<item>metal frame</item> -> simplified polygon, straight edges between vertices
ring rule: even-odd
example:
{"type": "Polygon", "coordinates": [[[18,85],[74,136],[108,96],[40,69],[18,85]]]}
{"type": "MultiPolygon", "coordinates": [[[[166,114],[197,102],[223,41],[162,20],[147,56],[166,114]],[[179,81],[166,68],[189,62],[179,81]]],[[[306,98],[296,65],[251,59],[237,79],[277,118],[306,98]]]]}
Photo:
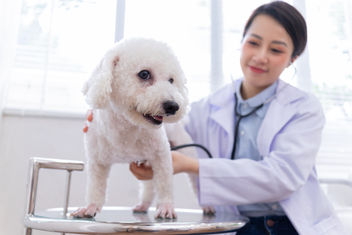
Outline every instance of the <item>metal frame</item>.
{"type": "MultiPolygon", "coordinates": [[[[126,207],[104,207],[101,212],[95,218],[89,219],[78,219],[67,217],[68,213],[73,211],[77,208],[68,208],[69,201],[71,178],[72,171],[82,171],[84,168],[84,163],[79,161],[73,161],[53,159],[37,158],[30,158],[30,164],[28,190],[28,199],[24,224],[26,228],[25,235],[31,235],[33,230],[37,230],[62,233],[97,234],[145,234],[188,234],[221,233],[233,232],[241,228],[248,222],[248,218],[230,213],[225,213],[219,212],[214,216],[204,215],[201,209],[175,209],[178,215],[177,220],[160,220],[153,218],[149,212],[140,214],[132,213],[132,208],[126,207]],[[68,173],[66,185],[65,200],[65,204],[63,208],[51,208],[44,211],[35,213],[36,199],[38,186],[39,172],[41,168],[64,170],[68,173]]],[[[154,207],[148,211],[155,211],[154,207]]]]}
{"type": "MultiPolygon", "coordinates": [[[[33,217],[35,212],[36,200],[38,186],[39,172],[41,168],[53,169],[62,170],[66,170],[68,174],[66,183],[65,202],[63,214],[64,218],[66,218],[69,202],[70,188],[72,171],[84,171],[84,163],[80,161],[74,161],[54,159],[40,158],[31,158],[30,161],[29,178],[28,189],[28,193],[26,214],[26,218],[33,217]]],[[[28,227],[27,226],[25,235],[32,235],[32,228],[28,227]]]]}

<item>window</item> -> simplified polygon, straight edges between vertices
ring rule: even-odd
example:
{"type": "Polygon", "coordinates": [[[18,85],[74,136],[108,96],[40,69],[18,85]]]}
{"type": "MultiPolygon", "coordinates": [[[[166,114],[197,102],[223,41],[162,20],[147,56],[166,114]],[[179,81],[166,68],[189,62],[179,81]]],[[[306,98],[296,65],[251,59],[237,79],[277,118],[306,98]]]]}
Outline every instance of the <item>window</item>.
{"type": "Polygon", "coordinates": [[[15,57],[7,94],[6,107],[14,109],[25,110],[37,110],[75,112],[83,112],[87,108],[80,90],[84,81],[88,78],[90,73],[107,48],[114,42],[114,32],[116,1],[66,0],[23,0],[15,57]]]}
{"type": "Polygon", "coordinates": [[[178,57],[188,79],[190,100],[194,100],[206,95],[210,90],[210,79],[209,75],[210,71],[210,25],[211,21],[210,16],[210,1],[198,0],[179,0],[175,1],[155,0],[151,1],[135,0],[126,0],[125,23],[125,37],[149,37],[164,41],[168,43],[178,57]]]}
{"type": "Polygon", "coordinates": [[[352,146],[349,144],[352,137],[352,2],[349,0],[310,0],[306,2],[307,13],[306,15],[309,32],[309,60],[311,76],[313,85],[312,90],[320,100],[324,109],[327,121],[320,153],[321,157],[339,157],[352,159],[352,146]]]}

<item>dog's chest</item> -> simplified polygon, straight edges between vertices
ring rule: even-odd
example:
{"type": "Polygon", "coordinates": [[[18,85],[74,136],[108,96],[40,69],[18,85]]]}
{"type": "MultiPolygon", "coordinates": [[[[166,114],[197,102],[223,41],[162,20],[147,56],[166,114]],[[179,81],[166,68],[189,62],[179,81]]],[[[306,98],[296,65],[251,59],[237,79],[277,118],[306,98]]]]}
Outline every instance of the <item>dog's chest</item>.
{"type": "Polygon", "coordinates": [[[149,160],[155,157],[156,154],[162,155],[166,155],[169,151],[169,147],[165,133],[161,130],[152,130],[140,128],[114,128],[107,130],[103,131],[97,129],[98,135],[96,139],[91,141],[95,141],[98,145],[99,153],[99,158],[103,158],[108,159],[112,162],[130,162],[138,160],[149,160]]]}
{"type": "Polygon", "coordinates": [[[111,145],[112,151],[112,160],[116,162],[129,162],[139,160],[147,160],[151,158],[151,155],[155,154],[153,150],[152,149],[156,147],[148,141],[147,141],[143,139],[135,139],[132,141],[123,141],[118,145],[111,145]]]}
{"type": "Polygon", "coordinates": [[[122,148],[118,148],[118,149],[114,146],[116,154],[114,154],[114,160],[118,161],[122,160],[128,162],[139,160],[149,160],[155,157],[155,155],[160,153],[164,154],[168,146],[163,145],[159,138],[155,138],[155,136],[142,135],[144,136],[136,136],[129,141],[124,141],[122,148]]]}

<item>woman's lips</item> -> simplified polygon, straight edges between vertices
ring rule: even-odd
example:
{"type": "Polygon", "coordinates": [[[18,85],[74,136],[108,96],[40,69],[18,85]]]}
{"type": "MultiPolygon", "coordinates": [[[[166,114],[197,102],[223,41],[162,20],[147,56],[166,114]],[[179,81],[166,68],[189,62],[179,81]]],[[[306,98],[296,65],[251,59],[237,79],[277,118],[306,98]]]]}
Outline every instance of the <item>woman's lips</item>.
{"type": "Polygon", "coordinates": [[[266,70],[256,67],[252,66],[249,66],[250,70],[254,72],[255,73],[261,74],[262,73],[266,72],[266,70]]]}

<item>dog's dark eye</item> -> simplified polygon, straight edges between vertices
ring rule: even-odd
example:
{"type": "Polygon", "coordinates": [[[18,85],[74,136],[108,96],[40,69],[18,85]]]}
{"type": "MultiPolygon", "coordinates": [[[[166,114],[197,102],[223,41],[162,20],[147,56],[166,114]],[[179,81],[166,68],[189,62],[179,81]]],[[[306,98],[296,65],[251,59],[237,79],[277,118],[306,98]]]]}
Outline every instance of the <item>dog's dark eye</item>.
{"type": "Polygon", "coordinates": [[[149,80],[151,78],[151,74],[150,73],[148,70],[143,70],[139,72],[138,75],[141,79],[145,80],[149,80]]]}
{"type": "Polygon", "coordinates": [[[172,84],[174,81],[173,77],[172,79],[171,77],[168,81],[172,84]]]}

